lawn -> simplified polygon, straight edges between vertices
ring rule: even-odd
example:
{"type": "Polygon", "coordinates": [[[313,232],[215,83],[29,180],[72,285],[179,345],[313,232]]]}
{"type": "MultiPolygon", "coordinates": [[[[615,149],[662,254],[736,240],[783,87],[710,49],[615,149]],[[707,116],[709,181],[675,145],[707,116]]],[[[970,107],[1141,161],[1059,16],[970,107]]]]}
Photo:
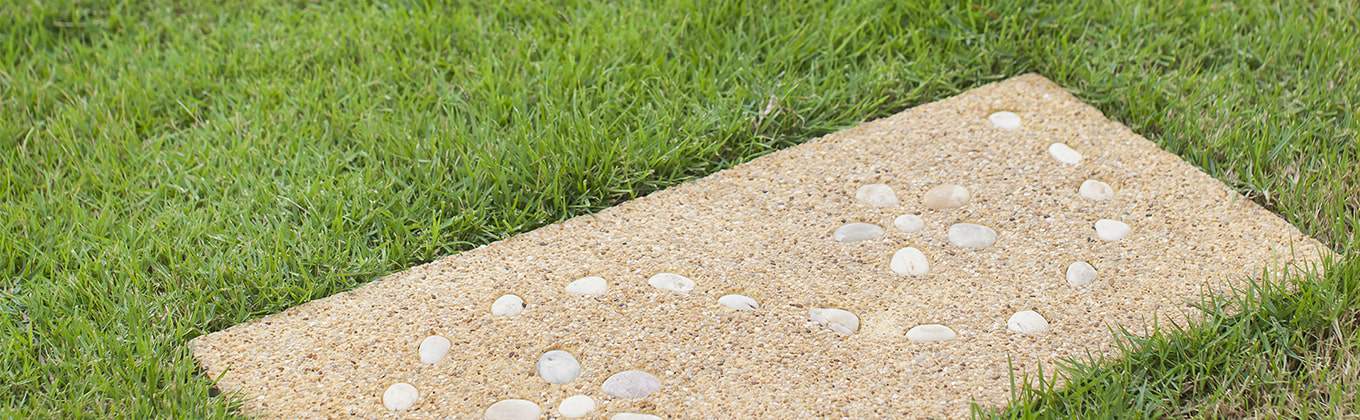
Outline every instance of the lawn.
{"type": "Polygon", "coordinates": [[[211,380],[198,375],[185,342],[194,337],[363,284],[375,277],[655,191],[836,130],[1017,74],[1040,72],[1125,124],[1262,204],[1342,254],[1325,275],[1265,276],[1278,282],[1205,303],[1211,314],[1201,325],[1164,328],[1151,338],[1129,337],[1127,356],[1066,365],[1070,387],[1017,390],[1018,405],[992,414],[1017,417],[1139,413],[1151,416],[1360,416],[1360,118],[1360,3],[1349,1],[1223,3],[1218,1],[994,2],[965,5],[954,2],[597,2],[497,1],[445,6],[420,1],[360,2],[267,1],[245,2],[152,1],[132,2],[8,0],[0,6],[0,417],[234,417],[234,401],[213,394],[211,380]]]}

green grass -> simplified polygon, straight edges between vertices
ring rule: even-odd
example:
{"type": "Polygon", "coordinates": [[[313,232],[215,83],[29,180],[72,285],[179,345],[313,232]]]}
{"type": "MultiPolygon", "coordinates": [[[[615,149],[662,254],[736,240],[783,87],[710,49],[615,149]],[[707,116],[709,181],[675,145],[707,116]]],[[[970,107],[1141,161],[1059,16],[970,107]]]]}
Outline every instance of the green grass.
{"type": "Polygon", "coordinates": [[[1360,151],[1356,108],[1360,105],[1360,5],[1352,1],[1222,3],[1214,1],[1002,2],[959,5],[952,2],[612,2],[492,1],[441,7],[423,2],[87,2],[12,0],[0,2],[0,403],[0,417],[232,416],[233,401],[213,395],[185,346],[188,339],[368,282],[377,276],[651,192],[862,121],[1024,72],[1040,72],[1137,131],[1263,204],[1344,255],[1325,276],[1289,276],[1295,291],[1265,286],[1234,297],[1240,312],[1214,311],[1202,325],[1127,340],[1127,357],[1065,366],[1073,387],[1025,390],[1010,411],[984,413],[1019,417],[1127,413],[1204,416],[1356,416],[1360,372],[1360,246],[1360,151]]]}

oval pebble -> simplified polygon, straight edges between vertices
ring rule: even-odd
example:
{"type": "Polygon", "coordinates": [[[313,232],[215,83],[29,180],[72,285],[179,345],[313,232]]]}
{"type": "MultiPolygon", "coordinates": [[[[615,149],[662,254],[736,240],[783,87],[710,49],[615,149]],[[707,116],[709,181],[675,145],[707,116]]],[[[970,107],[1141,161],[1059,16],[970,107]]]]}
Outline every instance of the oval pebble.
{"type": "Polygon", "coordinates": [[[950,243],[959,247],[971,249],[979,249],[986,248],[994,244],[997,239],[997,232],[989,227],[981,225],[969,223],[959,223],[950,226],[947,237],[950,243]]]}
{"type": "Polygon", "coordinates": [[[1049,330],[1049,323],[1043,316],[1034,311],[1027,310],[1015,313],[1007,320],[1007,326],[1010,331],[1021,334],[1035,334],[1045,332],[1049,330]]]}
{"type": "Polygon", "coordinates": [[[758,302],[754,299],[745,295],[733,294],[723,295],[717,300],[720,305],[729,309],[741,311],[752,311],[759,308],[758,302]]]}
{"type": "Polygon", "coordinates": [[[419,398],[419,393],[413,385],[406,383],[396,383],[387,388],[382,397],[384,406],[389,410],[397,411],[410,409],[416,403],[419,398]]]}
{"type": "Polygon", "coordinates": [[[895,252],[890,261],[890,269],[895,273],[899,275],[910,276],[922,276],[928,274],[930,269],[928,261],[924,253],[917,249],[912,247],[906,247],[895,252]]]}
{"type": "Polygon", "coordinates": [[[570,294],[580,296],[602,296],[607,292],[608,288],[607,282],[604,278],[596,276],[588,276],[573,281],[566,286],[565,291],[570,294]]]}
{"type": "Polygon", "coordinates": [[[1130,233],[1131,227],[1127,224],[1119,221],[1108,219],[1100,219],[1093,225],[1097,236],[1100,240],[1110,242],[1122,240],[1130,233]]]}
{"type": "Polygon", "coordinates": [[[648,283],[653,287],[677,293],[688,294],[695,286],[695,282],[687,277],[678,274],[670,273],[659,273],[649,278],[648,283]]]}
{"type": "Polygon", "coordinates": [[[933,342],[953,340],[957,337],[957,333],[949,327],[938,324],[924,324],[913,327],[907,331],[906,336],[910,342],[933,342]]]}
{"type": "Polygon", "coordinates": [[[511,316],[516,315],[522,312],[524,308],[524,302],[519,296],[507,294],[500,297],[493,302],[491,309],[492,314],[496,316],[511,316]]]}
{"type": "Polygon", "coordinates": [[[844,335],[850,335],[855,333],[859,328],[860,321],[856,315],[846,310],[834,308],[814,308],[809,310],[809,317],[815,323],[834,332],[844,335]]]}
{"type": "Polygon", "coordinates": [[[993,126],[1000,129],[1009,130],[1014,130],[1020,128],[1021,124],[1021,118],[1016,113],[1008,111],[999,111],[989,115],[988,119],[993,126]]]}
{"type": "Polygon", "coordinates": [[[885,184],[868,184],[860,187],[856,192],[856,199],[864,203],[874,207],[898,207],[899,201],[893,189],[889,186],[885,184]]]}
{"type": "Polygon", "coordinates": [[[655,415],[640,413],[626,413],[618,413],[611,416],[609,420],[662,420],[661,417],[655,415]]]}
{"type": "Polygon", "coordinates": [[[558,413],[565,418],[579,418],[587,415],[596,409],[596,403],[592,398],[586,395],[578,394],[567,398],[561,401],[558,406],[558,413]]]}
{"type": "Polygon", "coordinates": [[[519,399],[505,399],[497,402],[488,407],[485,411],[483,416],[484,420],[534,420],[539,419],[541,412],[540,407],[535,403],[527,400],[519,399]]]}
{"type": "Polygon", "coordinates": [[[1084,198],[1095,201],[1101,201],[1108,200],[1114,197],[1115,192],[1109,184],[1096,180],[1088,179],[1083,182],[1079,188],[1079,195],[1084,198]]]}
{"type": "Polygon", "coordinates": [[[638,370],[630,370],[617,373],[606,379],[602,386],[602,390],[607,394],[618,398],[635,399],[643,398],[660,390],[661,384],[656,377],[646,372],[638,370]]]}
{"type": "Polygon", "coordinates": [[[1049,146],[1048,151],[1051,156],[1056,160],[1064,164],[1073,165],[1080,163],[1082,159],[1082,154],[1064,143],[1054,143],[1049,146]]]}
{"type": "Polygon", "coordinates": [[[1065,275],[1067,283],[1073,287],[1080,287],[1088,285],[1094,282],[1097,276],[1097,272],[1092,265],[1084,261],[1078,261],[1070,264],[1067,268],[1065,275]]]}
{"type": "Polygon", "coordinates": [[[923,204],[930,209],[941,210],[956,208],[960,207],[967,203],[971,198],[971,194],[968,189],[960,185],[952,184],[944,184],[929,189],[923,196],[923,204]]]}
{"type": "Polygon", "coordinates": [[[539,376],[551,384],[565,384],[569,383],[578,377],[581,372],[582,368],[578,361],[573,355],[568,352],[560,350],[551,350],[540,356],[536,365],[539,376]]]}
{"type": "Polygon", "coordinates": [[[924,229],[924,221],[920,216],[912,214],[904,214],[906,215],[901,215],[894,219],[894,226],[900,231],[907,233],[914,233],[924,229]]]}
{"type": "Polygon", "coordinates": [[[427,337],[420,343],[418,352],[421,362],[425,364],[434,364],[443,359],[448,353],[451,347],[451,343],[447,338],[436,335],[427,337]]]}
{"type": "Polygon", "coordinates": [[[885,232],[883,228],[877,225],[866,223],[848,223],[836,229],[833,233],[833,239],[838,242],[849,243],[877,239],[882,238],[885,232]]]}

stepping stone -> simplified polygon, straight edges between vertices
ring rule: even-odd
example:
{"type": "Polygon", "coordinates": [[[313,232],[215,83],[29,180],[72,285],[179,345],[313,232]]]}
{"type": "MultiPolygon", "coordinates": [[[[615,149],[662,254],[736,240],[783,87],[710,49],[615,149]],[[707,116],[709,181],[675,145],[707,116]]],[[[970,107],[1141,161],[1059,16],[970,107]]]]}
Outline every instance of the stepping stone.
{"type": "Polygon", "coordinates": [[[882,238],[885,232],[883,228],[877,225],[865,223],[848,223],[837,229],[833,234],[833,239],[840,243],[850,243],[878,239],[882,238]]]}
{"type": "Polygon", "coordinates": [[[596,409],[596,404],[593,398],[586,395],[577,394],[566,398],[558,405],[558,414],[564,418],[579,418],[587,416],[596,409]]]}
{"type": "Polygon", "coordinates": [[[899,205],[899,201],[893,189],[889,186],[885,184],[869,184],[860,187],[856,192],[856,200],[873,207],[895,207],[899,205]]]}
{"type": "Polygon", "coordinates": [[[644,398],[660,390],[661,384],[656,377],[646,372],[638,370],[630,370],[614,374],[606,379],[602,386],[603,392],[616,398],[633,399],[639,399],[644,398]]]}
{"type": "Polygon", "coordinates": [[[542,413],[540,407],[535,403],[527,400],[519,399],[508,399],[499,401],[493,404],[486,409],[483,415],[483,420],[537,420],[542,413]]]}
{"type": "Polygon", "coordinates": [[[798,145],[589,215],[576,217],[394,273],[367,284],[191,340],[189,346],[208,383],[240,397],[240,415],[270,418],[348,417],[381,418],[410,414],[431,418],[480,418],[495,401],[522,397],[544,408],[540,416],[560,415],[560,399],[580,392],[596,399],[595,419],[630,410],[670,418],[880,418],[891,412],[931,418],[967,417],[972,402],[991,407],[1008,403],[1011,377],[1051,376],[1059,360],[1116,352],[1110,326],[1145,331],[1149,319],[1192,323],[1202,291],[1227,291],[1284,264],[1311,264],[1332,252],[1222,183],[1101,114],[1045,79],[1029,75],[990,85],[798,145]],[[600,388],[610,374],[644,366],[664,386],[636,401],[610,395],[600,388]],[[569,348],[583,368],[578,378],[563,386],[538,377],[536,363],[545,350],[569,348]],[[980,252],[948,243],[949,225],[980,220],[1006,237],[980,252]],[[831,239],[832,230],[845,221],[873,223],[888,230],[881,239],[849,246],[831,239]],[[916,343],[905,334],[919,321],[944,320],[960,334],[952,342],[916,343]],[[946,184],[966,185],[971,199],[951,209],[931,209],[922,200],[927,190],[946,184]],[[928,256],[929,274],[904,277],[889,268],[894,252],[912,246],[928,256]],[[1098,262],[1097,291],[1075,290],[1064,283],[1066,266],[1076,260],[1098,262]],[[1039,311],[1051,324],[1050,332],[1024,336],[1000,325],[1025,308],[1039,311]],[[418,401],[406,412],[389,411],[382,396],[397,381],[419,386],[418,401]],[[866,183],[892,185],[897,207],[875,207],[850,196],[866,183]],[[607,294],[588,300],[563,290],[578,274],[607,278],[607,294]],[[415,346],[433,333],[448,339],[453,348],[434,365],[420,363],[415,346]],[[1096,202],[1078,195],[1078,183],[1096,175],[1120,188],[1110,201],[1096,202]],[[682,294],[644,283],[662,271],[690,275],[699,285],[682,294]],[[491,317],[489,305],[507,292],[534,302],[515,316],[491,317]],[[1103,217],[1133,225],[1123,241],[1098,240],[1092,224],[1103,217]],[[1055,141],[1065,141],[1086,155],[1075,168],[1052,160],[1045,150],[1055,141]],[[755,312],[735,312],[717,301],[730,292],[761,299],[755,312]],[[1014,132],[992,126],[988,117],[1000,107],[1024,117],[1014,132]],[[893,217],[917,211],[928,223],[916,233],[900,233],[893,217]],[[929,358],[929,368],[880,369],[912,362],[925,350],[949,353],[929,358]],[[852,316],[818,313],[814,322],[812,309],[853,308],[852,316]]]}

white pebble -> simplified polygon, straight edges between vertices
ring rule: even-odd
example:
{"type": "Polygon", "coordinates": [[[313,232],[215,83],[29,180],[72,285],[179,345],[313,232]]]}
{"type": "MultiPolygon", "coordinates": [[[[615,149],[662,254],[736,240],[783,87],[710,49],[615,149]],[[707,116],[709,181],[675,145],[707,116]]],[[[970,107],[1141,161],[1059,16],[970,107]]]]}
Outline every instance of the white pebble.
{"type": "Polygon", "coordinates": [[[1115,192],[1109,184],[1096,180],[1088,179],[1083,182],[1079,188],[1079,195],[1084,198],[1096,201],[1101,201],[1108,200],[1114,197],[1115,192]]]}
{"type": "Polygon", "coordinates": [[[537,363],[537,371],[540,377],[552,384],[565,384],[569,383],[578,377],[581,372],[582,368],[580,364],[574,356],[568,352],[560,350],[551,350],[541,355],[537,363]]]}
{"type": "Polygon", "coordinates": [[[924,221],[920,216],[912,214],[905,214],[894,219],[894,226],[899,230],[905,233],[914,233],[924,229],[924,221]]]}
{"type": "Polygon", "coordinates": [[[660,273],[651,277],[648,282],[653,287],[677,293],[688,294],[695,286],[695,282],[687,277],[678,274],[670,273],[660,273]]]}
{"type": "Polygon", "coordinates": [[[383,395],[383,404],[389,410],[397,411],[406,410],[412,407],[419,398],[418,392],[414,386],[407,383],[396,383],[387,388],[383,395]]]}
{"type": "Polygon", "coordinates": [[[632,370],[617,373],[606,379],[602,386],[602,390],[607,394],[618,398],[635,399],[643,398],[658,391],[661,386],[660,381],[654,376],[646,372],[637,370],[632,370]]]}
{"type": "Polygon", "coordinates": [[[890,261],[890,269],[895,273],[899,275],[912,276],[920,276],[928,274],[930,268],[928,261],[924,253],[917,249],[912,247],[906,247],[895,252],[890,261]]]}
{"type": "Polygon", "coordinates": [[[949,226],[948,234],[948,239],[951,244],[959,247],[971,249],[979,249],[986,248],[992,245],[996,242],[998,236],[996,231],[986,226],[969,223],[960,223],[949,226]]]}
{"type": "Polygon", "coordinates": [[[907,331],[906,336],[910,342],[933,342],[953,340],[957,337],[956,332],[950,328],[946,326],[938,324],[924,324],[913,327],[907,331]]]}
{"type": "Polygon", "coordinates": [[[535,403],[527,400],[517,399],[509,399],[496,402],[487,408],[483,415],[484,420],[537,420],[541,415],[541,408],[535,403]]]}
{"type": "Polygon", "coordinates": [[[857,200],[874,207],[898,207],[899,201],[893,189],[889,186],[885,184],[867,184],[859,188],[856,192],[856,196],[857,200]]]}
{"type": "Polygon", "coordinates": [[[1014,130],[1020,128],[1021,124],[1021,118],[1015,113],[1008,111],[999,111],[991,114],[988,119],[994,127],[1006,130],[1014,130]]]}
{"type": "Polygon", "coordinates": [[[809,318],[815,323],[825,328],[843,335],[850,335],[855,333],[859,328],[860,321],[856,315],[848,311],[834,308],[814,308],[809,311],[809,318]]]}
{"type": "Polygon", "coordinates": [[[1099,239],[1106,242],[1118,241],[1126,237],[1131,232],[1131,227],[1127,224],[1119,221],[1108,219],[1100,219],[1094,224],[1094,228],[1099,239]]]}
{"type": "Polygon", "coordinates": [[[586,395],[576,394],[561,401],[558,406],[558,413],[565,418],[579,418],[587,415],[596,409],[596,403],[592,398],[586,395]]]}
{"type": "Polygon", "coordinates": [[[971,194],[968,189],[960,185],[952,184],[944,184],[929,189],[923,196],[923,203],[926,207],[937,210],[951,209],[960,207],[967,203],[971,198],[971,194]]]}
{"type": "Polygon", "coordinates": [[[1062,163],[1070,165],[1078,164],[1082,159],[1082,154],[1064,143],[1054,143],[1049,146],[1048,151],[1052,157],[1062,163]]]}
{"type": "Polygon", "coordinates": [[[515,295],[503,295],[493,302],[491,310],[493,315],[498,316],[511,316],[516,315],[522,312],[524,308],[524,301],[519,297],[515,295]]]}
{"type": "Polygon", "coordinates": [[[1041,315],[1035,311],[1028,310],[1017,312],[1008,319],[1007,326],[1010,331],[1021,334],[1035,334],[1048,331],[1049,327],[1048,321],[1041,315]]]}
{"type": "Polygon", "coordinates": [[[1088,285],[1094,282],[1097,276],[1097,272],[1091,264],[1083,261],[1078,261],[1070,264],[1067,268],[1065,275],[1067,283],[1073,287],[1080,287],[1088,285]]]}
{"type": "Polygon", "coordinates": [[[885,233],[883,228],[875,224],[863,223],[848,223],[836,229],[833,233],[833,239],[838,242],[849,243],[877,239],[881,238],[885,233]]]}
{"type": "Polygon", "coordinates": [[[751,311],[759,308],[758,302],[754,299],[745,295],[733,294],[729,294],[723,296],[718,299],[720,305],[733,310],[744,311],[751,311]]]}
{"type": "Polygon", "coordinates": [[[573,281],[566,286],[565,291],[570,294],[581,296],[602,296],[607,292],[608,288],[607,282],[604,278],[596,276],[588,276],[573,281]]]}
{"type": "Polygon", "coordinates": [[[451,342],[446,338],[438,335],[426,337],[420,344],[418,352],[421,362],[425,364],[434,364],[443,359],[447,354],[451,347],[451,342]]]}
{"type": "Polygon", "coordinates": [[[639,413],[626,413],[618,413],[611,416],[609,420],[662,420],[662,418],[655,415],[639,413]]]}

